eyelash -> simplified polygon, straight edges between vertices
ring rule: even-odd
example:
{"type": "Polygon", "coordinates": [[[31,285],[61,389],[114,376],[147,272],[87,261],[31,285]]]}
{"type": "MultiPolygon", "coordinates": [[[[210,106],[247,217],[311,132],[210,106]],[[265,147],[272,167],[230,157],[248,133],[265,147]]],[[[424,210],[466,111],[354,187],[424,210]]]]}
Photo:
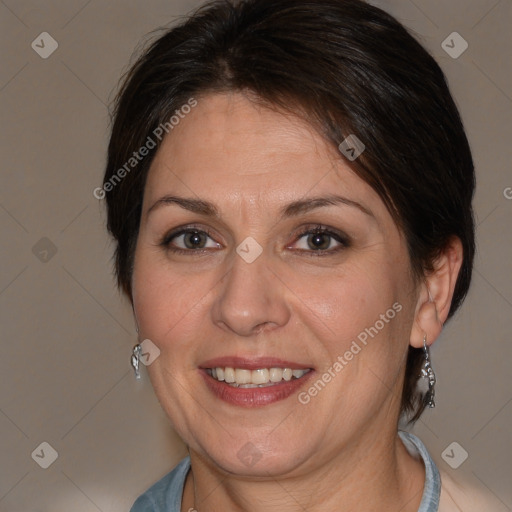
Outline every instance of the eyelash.
{"type": "MultiPolygon", "coordinates": [[[[309,256],[316,257],[328,256],[338,252],[349,247],[350,243],[347,236],[322,225],[315,225],[304,228],[296,235],[295,243],[303,237],[307,235],[321,234],[328,236],[337,241],[340,245],[333,249],[318,249],[320,250],[297,249],[302,253],[308,253],[309,256]]],[[[160,245],[176,254],[185,254],[190,255],[191,253],[202,254],[210,249],[209,248],[191,249],[184,249],[171,246],[171,242],[176,238],[182,235],[194,232],[201,234],[206,234],[209,238],[214,239],[213,234],[210,230],[193,225],[178,228],[165,235],[159,245],[160,245]]]]}

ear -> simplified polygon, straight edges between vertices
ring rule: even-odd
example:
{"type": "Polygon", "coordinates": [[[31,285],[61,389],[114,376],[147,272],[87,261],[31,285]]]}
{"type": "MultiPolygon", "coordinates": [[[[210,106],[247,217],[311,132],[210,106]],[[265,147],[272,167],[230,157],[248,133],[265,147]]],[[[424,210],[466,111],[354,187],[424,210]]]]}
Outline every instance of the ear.
{"type": "Polygon", "coordinates": [[[427,344],[431,345],[438,337],[448,316],[458,275],[463,261],[463,250],[461,240],[457,237],[453,237],[433,264],[433,270],[426,275],[424,281],[421,285],[416,308],[414,322],[411,330],[410,345],[416,348],[422,348],[425,335],[427,344]]]}

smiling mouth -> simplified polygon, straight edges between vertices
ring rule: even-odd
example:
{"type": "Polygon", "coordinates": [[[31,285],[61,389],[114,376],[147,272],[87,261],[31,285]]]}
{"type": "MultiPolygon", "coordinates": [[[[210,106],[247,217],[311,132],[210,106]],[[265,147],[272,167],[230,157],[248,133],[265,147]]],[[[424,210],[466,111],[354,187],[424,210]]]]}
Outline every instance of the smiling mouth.
{"type": "Polygon", "coordinates": [[[311,368],[300,369],[282,368],[273,367],[269,368],[263,368],[252,370],[242,368],[224,367],[217,367],[215,368],[205,368],[206,373],[216,380],[236,388],[258,388],[274,386],[286,382],[299,379],[311,371],[311,368]]]}

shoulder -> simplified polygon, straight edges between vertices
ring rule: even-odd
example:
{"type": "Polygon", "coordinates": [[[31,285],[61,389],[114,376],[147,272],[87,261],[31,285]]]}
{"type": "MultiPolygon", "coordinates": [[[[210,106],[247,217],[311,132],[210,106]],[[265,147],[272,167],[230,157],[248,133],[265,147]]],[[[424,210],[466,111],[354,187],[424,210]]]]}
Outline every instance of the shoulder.
{"type": "Polygon", "coordinates": [[[439,508],[439,512],[483,512],[481,511],[496,512],[509,510],[488,492],[474,485],[463,479],[450,474],[445,471],[440,471],[441,483],[442,481],[439,508]]]}
{"type": "Polygon", "coordinates": [[[130,510],[130,512],[180,512],[184,483],[188,472],[190,468],[190,458],[186,457],[170,472],[152,486],[137,499],[130,510]]]}

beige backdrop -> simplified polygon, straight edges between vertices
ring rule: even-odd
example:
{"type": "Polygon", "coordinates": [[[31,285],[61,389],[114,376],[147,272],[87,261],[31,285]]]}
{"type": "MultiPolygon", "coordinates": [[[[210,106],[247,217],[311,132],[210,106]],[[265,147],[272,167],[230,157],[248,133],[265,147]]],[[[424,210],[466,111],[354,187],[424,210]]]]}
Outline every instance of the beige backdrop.
{"type": "MultiPolygon", "coordinates": [[[[135,381],[128,360],[136,337],[130,307],[117,293],[111,275],[112,246],[104,231],[104,204],[93,196],[93,189],[101,184],[108,134],[107,106],[136,46],[148,32],[184,14],[201,2],[186,0],[46,0],[0,0],[2,55],[0,78],[0,102],[2,141],[0,203],[1,251],[0,286],[1,328],[0,376],[0,512],[126,512],[136,497],[184,456],[184,447],[171,431],[150,387],[144,369],[142,381],[135,381]]],[[[438,408],[427,411],[413,429],[425,442],[440,467],[483,488],[494,499],[496,511],[511,510],[512,386],[510,330],[512,299],[512,223],[511,122],[512,104],[511,47],[511,0],[381,0],[375,3],[394,14],[423,40],[445,70],[465,122],[474,153],[478,177],[478,190],[475,201],[478,229],[478,252],[472,290],[460,314],[453,320],[431,352],[438,379],[438,408]]]]}

